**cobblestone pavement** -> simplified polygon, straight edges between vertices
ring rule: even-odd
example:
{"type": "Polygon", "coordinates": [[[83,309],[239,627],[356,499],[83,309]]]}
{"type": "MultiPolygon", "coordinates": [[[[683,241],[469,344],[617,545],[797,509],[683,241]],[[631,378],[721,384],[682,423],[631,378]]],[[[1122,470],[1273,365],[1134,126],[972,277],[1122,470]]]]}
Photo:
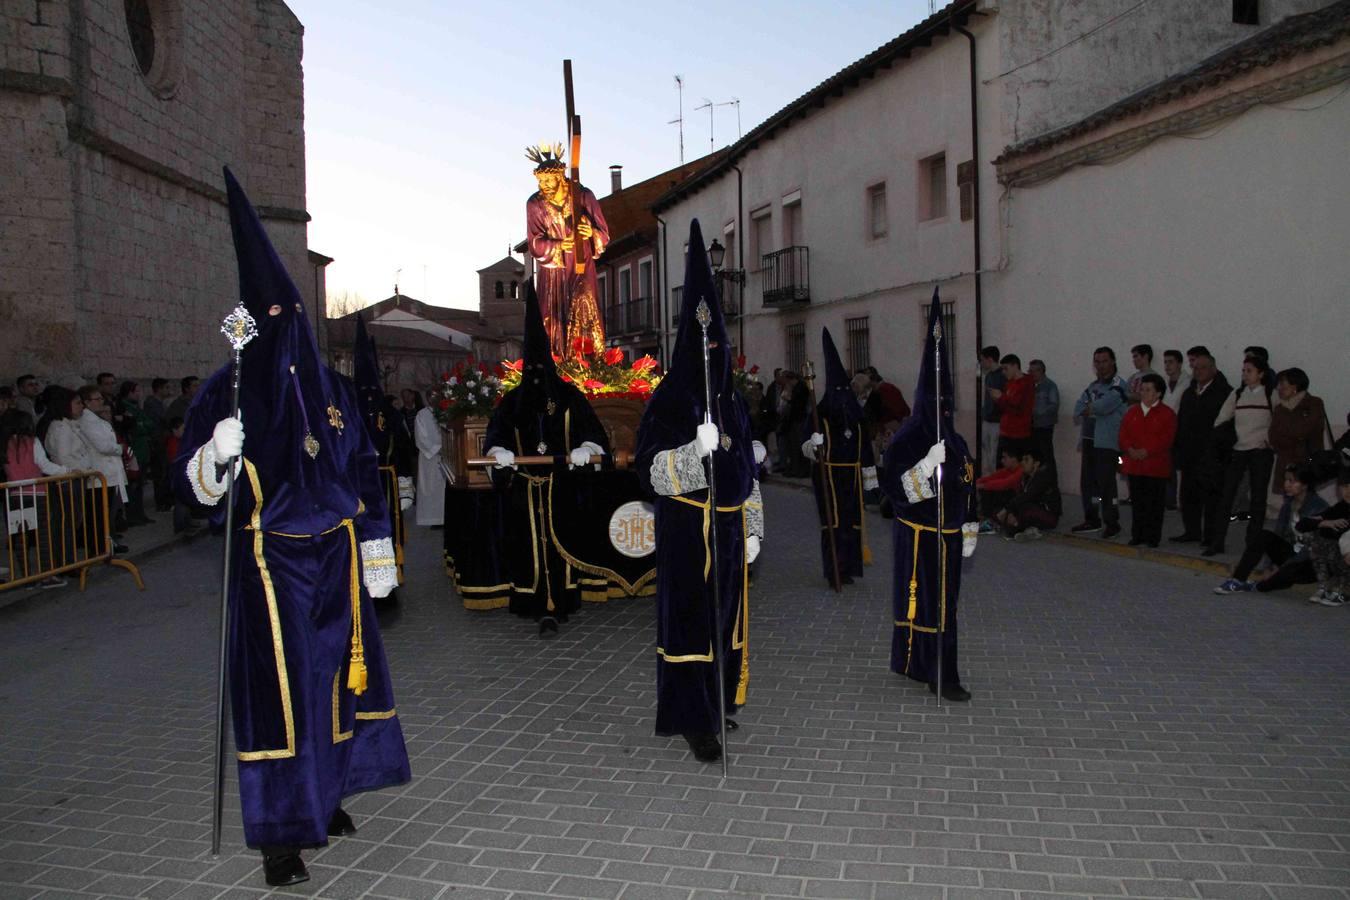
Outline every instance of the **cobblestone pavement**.
{"type": "MultiPolygon", "coordinates": [[[[712,896],[842,898],[1218,897],[1284,899],[1350,897],[1350,612],[1306,604],[1300,595],[1214,597],[1213,576],[1051,544],[984,540],[968,573],[961,612],[963,674],[974,702],[937,708],[925,689],[888,672],[890,540],[873,528],[878,566],[838,598],[821,577],[812,502],[798,490],[766,488],[769,539],[752,601],[750,703],[733,738],[731,779],[689,759],[682,742],[653,737],[653,626],[650,599],[589,606],[554,641],[538,641],[531,625],[503,612],[466,613],[438,567],[439,532],[418,531],[401,604],[383,623],[415,776],[409,785],[349,801],[361,832],[308,855],[313,880],[276,896],[428,898],[695,898],[712,896]]],[[[208,835],[218,543],[199,539],[149,561],[144,594],[124,579],[102,577],[83,595],[58,591],[0,611],[0,899],[106,896],[164,898],[264,896],[258,857],[243,847],[233,784],[228,795],[224,856],[210,859],[208,835]]]]}

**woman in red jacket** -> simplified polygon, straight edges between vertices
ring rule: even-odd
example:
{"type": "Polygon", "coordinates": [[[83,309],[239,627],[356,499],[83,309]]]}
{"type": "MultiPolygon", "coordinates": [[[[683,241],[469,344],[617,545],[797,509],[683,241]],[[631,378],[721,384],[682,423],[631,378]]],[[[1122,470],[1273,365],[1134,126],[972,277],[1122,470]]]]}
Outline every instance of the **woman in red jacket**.
{"type": "Polygon", "coordinates": [[[1171,476],[1171,449],[1176,435],[1177,421],[1175,412],[1161,400],[1167,385],[1159,375],[1149,373],[1139,380],[1140,403],[1129,408],[1120,425],[1119,442],[1122,459],[1121,472],[1128,476],[1133,509],[1131,546],[1146,545],[1155,549],[1160,543],[1164,516],[1166,487],[1171,476]]]}

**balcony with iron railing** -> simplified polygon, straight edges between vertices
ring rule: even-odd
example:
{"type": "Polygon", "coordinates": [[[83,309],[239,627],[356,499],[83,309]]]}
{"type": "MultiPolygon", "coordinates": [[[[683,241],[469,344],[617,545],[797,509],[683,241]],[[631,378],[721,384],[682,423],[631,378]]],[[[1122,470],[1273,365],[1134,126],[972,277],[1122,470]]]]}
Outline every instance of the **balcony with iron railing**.
{"type": "Polygon", "coordinates": [[[779,308],[810,302],[809,275],[809,252],[807,246],[793,246],[765,254],[761,257],[762,265],[759,275],[762,289],[764,307],[779,308]]]}
{"type": "Polygon", "coordinates": [[[605,307],[605,326],[607,335],[611,337],[645,335],[657,332],[656,302],[654,298],[640,298],[605,307]]]}
{"type": "MultiPolygon", "coordinates": [[[[721,303],[724,319],[728,321],[734,320],[741,314],[744,291],[744,270],[720,270],[715,273],[716,286],[721,303]]],[[[677,328],[680,321],[680,309],[682,305],[682,287],[674,287],[672,291],[672,326],[677,328]]]]}

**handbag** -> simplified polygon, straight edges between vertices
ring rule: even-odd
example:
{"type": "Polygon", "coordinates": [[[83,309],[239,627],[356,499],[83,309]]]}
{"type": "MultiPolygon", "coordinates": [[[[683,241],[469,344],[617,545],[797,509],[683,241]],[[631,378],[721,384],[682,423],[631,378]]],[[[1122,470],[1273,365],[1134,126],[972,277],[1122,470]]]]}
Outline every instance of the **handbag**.
{"type": "Polygon", "coordinates": [[[1324,427],[1326,428],[1328,448],[1313,451],[1309,458],[1307,463],[1313,472],[1316,484],[1322,484],[1336,478],[1339,470],[1345,463],[1342,459],[1342,453],[1334,448],[1334,439],[1329,422],[1324,410],[1324,427]]]}

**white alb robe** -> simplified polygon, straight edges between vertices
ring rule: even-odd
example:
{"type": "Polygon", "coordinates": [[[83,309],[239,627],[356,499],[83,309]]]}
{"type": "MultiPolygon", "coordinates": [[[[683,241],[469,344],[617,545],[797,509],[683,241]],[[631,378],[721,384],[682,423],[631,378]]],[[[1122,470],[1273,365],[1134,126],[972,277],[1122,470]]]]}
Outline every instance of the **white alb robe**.
{"type": "Polygon", "coordinates": [[[443,525],[444,516],[444,492],[446,484],[440,464],[443,441],[442,431],[431,409],[425,407],[416,414],[414,425],[414,437],[418,452],[416,507],[416,523],[421,526],[443,525]]]}

